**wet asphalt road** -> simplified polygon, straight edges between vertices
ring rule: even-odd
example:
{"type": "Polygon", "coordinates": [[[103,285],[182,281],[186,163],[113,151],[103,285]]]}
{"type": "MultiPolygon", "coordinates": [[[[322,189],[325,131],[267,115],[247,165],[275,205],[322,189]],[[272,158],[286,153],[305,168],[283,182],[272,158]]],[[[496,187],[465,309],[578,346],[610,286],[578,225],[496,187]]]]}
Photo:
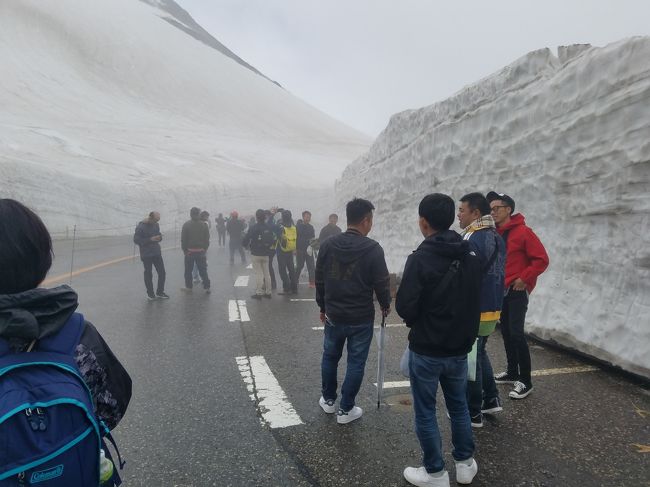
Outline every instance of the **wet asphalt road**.
{"type": "MultiPolygon", "coordinates": [[[[128,463],[123,476],[127,486],[405,486],[401,471],[406,466],[420,466],[420,451],[414,432],[408,388],[386,389],[382,409],[376,409],[376,346],[374,340],[357,404],[364,409],[364,417],[348,425],[339,425],[319,408],[322,331],[311,330],[320,324],[314,302],[292,302],[281,296],[259,302],[249,298],[253,290],[252,271],[238,264],[230,268],[225,250],[216,247],[209,250],[209,268],[213,292],[209,296],[197,288],[191,295],[182,294],[182,256],[179,250],[164,251],[170,300],[147,302],[139,259],[127,260],[74,277],[73,286],[80,295],[80,311],[95,324],[134,379],[134,394],[128,412],[114,434],[128,463]],[[274,429],[262,423],[234,359],[241,356],[262,356],[304,424],[274,429]],[[228,300],[246,299],[251,322],[229,322],[228,300]],[[232,287],[239,275],[252,275],[248,288],[232,287]]],[[[592,372],[549,375],[535,378],[533,394],[522,402],[507,399],[508,387],[500,386],[504,412],[486,419],[485,427],[475,431],[479,472],[472,486],[650,486],[650,392],[635,380],[601,369],[592,372]]],[[[131,237],[86,240],[77,245],[76,268],[132,254],[131,237]]],[[[532,344],[533,368],[548,369],[592,365],[569,354],[532,344]]],[[[397,369],[406,341],[406,328],[388,328],[386,381],[405,381],[397,369]]],[[[449,425],[442,407],[438,412],[450,478],[455,486],[449,425]]],[[[57,256],[51,276],[69,270],[69,242],[56,242],[57,256]]],[[[496,333],[487,345],[496,371],[505,364],[502,342],[496,333]]],[[[299,298],[311,299],[314,292],[301,284],[299,298]]],[[[394,312],[387,322],[400,323],[394,312]]]]}

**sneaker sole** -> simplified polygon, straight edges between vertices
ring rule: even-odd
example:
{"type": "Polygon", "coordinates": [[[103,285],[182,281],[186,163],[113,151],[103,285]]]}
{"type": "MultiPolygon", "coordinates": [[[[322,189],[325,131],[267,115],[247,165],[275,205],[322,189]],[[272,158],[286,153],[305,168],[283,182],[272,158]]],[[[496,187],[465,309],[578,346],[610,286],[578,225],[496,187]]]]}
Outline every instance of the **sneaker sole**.
{"type": "Polygon", "coordinates": [[[482,410],[481,411],[482,414],[492,414],[496,413],[501,412],[503,411],[503,407],[500,406],[498,407],[482,410]]]}
{"type": "Polygon", "coordinates": [[[319,403],[320,406],[323,411],[328,414],[334,414],[336,411],[336,407],[334,406],[333,405],[331,410],[327,409],[328,407],[326,404],[325,406],[319,403]]]}
{"type": "Polygon", "coordinates": [[[495,379],[495,383],[498,384],[513,384],[518,381],[514,380],[503,380],[495,379]]]}
{"type": "Polygon", "coordinates": [[[349,416],[337,416],[337,423],[340,424],[347,424],[352,422],[361,418],[362,416],[353,417],[352,419],[349,419],[349,416]],[[346,419],[341,419],[341,418],[345,418],[346,419]]]}
{"type": "Polygon", "coordinates": [[[523,399],[530,395],[532,393],[532,389],[531,389],[526,392],[522,394],[514,393],[516,392],[512,391],[509,393],[509,397],[512,399],[514,399],[518,400],[523,399]]]}
{"type": "Polygon", "coordinates": [[[472,421],[471,426],[473,428],[482,428],[484,427],[484,423],[479,423],[481,424],[473,423],[472,421]]]}

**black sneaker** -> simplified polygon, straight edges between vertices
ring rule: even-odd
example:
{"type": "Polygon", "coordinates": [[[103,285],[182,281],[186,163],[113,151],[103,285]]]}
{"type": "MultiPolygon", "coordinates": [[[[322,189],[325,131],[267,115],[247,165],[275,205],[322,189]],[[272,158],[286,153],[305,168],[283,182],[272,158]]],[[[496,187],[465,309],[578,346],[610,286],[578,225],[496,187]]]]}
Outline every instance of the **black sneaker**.
{"type": "Polygon", "coordinates": [[[518,381],[515,382],[513,390],[509,393],[509,397],[513,399],[524,399],[532,392],[533,388],[532,384],[526,384],[522,382],[518,381]]]}
{"type": "Polygon", "coordinates": [[[513,384],[519,380],[515,377],[510,375],[506,372],[502,372],[495,375],[494,379],[497,384],[513,384]]]}
{"type": "Polygon", "coordinates": [[[163,292],[160,292],[156,294],[159,299],[168,299],[170,298],[167,294],[163,292]]]}
{"type": "Polygon", "coordinates": [[[483,418],[481,413],[480,413],[475,416],[471,417],[471,427],[474,428],[482,428],[483,426],[483,418]]]}
{"type": "Polygon", "coordinates": [[[153,294],[148,294],[148,299],[149,301],[153,301],[157,299],[155,295],[153,294]]]}
{"type": "Polygon", "coordinates": [[[254,294],[250,296],[252,297],[251,298],[253,299],[260,300],[262,299],[262,295],[254,294]]]}
{"type": "Polygon", "coordinates": [[[482,414],[494,414],[503,411],[499,397],[496,397],[482,404],[481,411],[482,414]]]}

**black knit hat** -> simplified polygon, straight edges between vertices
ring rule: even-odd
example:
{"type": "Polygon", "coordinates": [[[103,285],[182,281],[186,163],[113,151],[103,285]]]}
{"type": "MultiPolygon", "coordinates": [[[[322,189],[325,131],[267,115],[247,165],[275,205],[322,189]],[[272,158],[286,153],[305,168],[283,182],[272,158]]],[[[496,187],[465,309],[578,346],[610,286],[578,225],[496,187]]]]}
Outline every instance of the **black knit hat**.
{"type": "Polygon", "coordinates": [[[512,209],[511,213],[515,213],[515,203],[514,199],[507,195],[503,193],[498,193],[494,191],[487,192],[486,198],[490,203],[495,200],[500,200],[504,202],[506,206],[508,206],[512,209]]]}

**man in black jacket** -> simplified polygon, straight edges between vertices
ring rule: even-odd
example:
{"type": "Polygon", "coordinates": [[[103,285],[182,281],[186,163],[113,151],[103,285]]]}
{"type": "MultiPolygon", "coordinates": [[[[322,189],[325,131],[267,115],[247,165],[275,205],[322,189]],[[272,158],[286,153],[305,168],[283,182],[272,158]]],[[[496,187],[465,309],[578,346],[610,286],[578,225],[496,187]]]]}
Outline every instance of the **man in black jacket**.
{"type": "Polygon", "coordinates": [[[190,212],[191,219],[184,223],[181,233],[181,248],[185,256],[184,262],[185,266],[184,279],[185,277],[185,288],[181,289],[186,292],[192,292],[192,272],[195,262],[196,264],[206,293],[210,293],[210,281],[207,271],[207,259],[206,255],[209,244],[209,230],[205,222],[200,219],[200,208],[193,207],[190,212]]]}
{"type": "Polygon", "coordinates": [[[409,328],[409,372],[414,406],[416,431],[423,453],[423,466],[418,468],[408,467],[404,470],[404,477],[413,485],[449,486],[449,478],[444,466],[440,435],[436,417],[436,394],[439,381],[443,390],[446,406],[451,419],[453,450],[458,483],[469,484],[476,474],[478,467],[473,457],[474,445],[466,397],[468,367],[467,355],[477,337],[480,317],[480,293],[481,275],[479,257],[469,250],[469,244],[449,228],[454,221],[455,203],[449,196],[441,194],[426,195],[419,205],[419,227],[426,240],[408,257],[396,299],[396,310],[409,328]],[[456,275],[452,263],[461,265],[456,275]]]}
{"type": "Polygon", "coordinates": [[[160,213],[153,211],[142,221],[137,225],[133,239],[135,244],[139,246],[141,260],[144,267],[144,280],[149,300],[162,299],[168,299],[169,297],[164,291],[166,275],[164,264],[161,253],[160,241],[163,239],[159,227],[160,213]],[[157,290],[155,295],[153,288],[153,279],[152,266],[155,268],[158,275],[157,290]]]}
{"type": "Polygon", "coordinates": [[[328,220],[328,224],[324,226],[321,230],[319,234],[319,242],[321,243],[333,236],[339,235],[342,232],[340,227],[337,226],[338,219],[338,215],[334,214],[330,214],[328,220]]]}
{"type": "Polygon", "coordinates": [[[296,274],[296,279],[300,279],[299,278],[305,263],[307,267],[310,288],[315,288],[314,266],[315,267],[313,254],[310,255],[308,251],[309,247],[310,241],[315,238],[315,228],[310,224],[312,213],[306,210],[302,214],[302,221],[298,221],[296,225],[297,231],[296,254],[297,259],[296,274]]]}
{"type": "Polygon", "coordinates": [[[276,236],[271,227],[265,222],[266,218],[265,211],[259,208],[256,212],[256,223],[250,227],[243,241],[243,246],[250,249],[253,268],[256,276],[256,293],[251,297],[255,299],[261,299],[262,297],[271,298],[272,294],[271,289],[271,279],[269,269],[269,254],[276,241],[276,236]]]}
{"type": "Polygon", "coordinates": [[[246,263],[245,253],[243,249],[242,242],[246,225],[245,226],[244,220],[238,218],[238,211],[233,211],[226,225],[226,229],[229,236],[230,264],[234,264],[235,258],[235,253],[239,252],[242,264],[246,263]]]}
{"type": "Polygon", "coordinates": [[[322,358],[322,395],[319,401],[321,408],[328,414],[337,412],[337,423],[344,424],[355,420],[362,416],[363,410],[355,405],[355,398],[361,386],[373,332],[374,314],[373,290],[385,317],[390,311],[389,276],[382,247],[375,241],[366,237],[372,228],[374,207],[370,201],[355,198],[347,204],[346,211],[348,228],[346,232],[329,238],[321,245],[316,266],[316,300],[320,310],[320,318],[324,325],[324,350],[322,358]],[[341,388],[341,400],[338,413],[334,404],[337,398],[337,368],[346,340],[348,353],[346,375],[341,388]]]}

